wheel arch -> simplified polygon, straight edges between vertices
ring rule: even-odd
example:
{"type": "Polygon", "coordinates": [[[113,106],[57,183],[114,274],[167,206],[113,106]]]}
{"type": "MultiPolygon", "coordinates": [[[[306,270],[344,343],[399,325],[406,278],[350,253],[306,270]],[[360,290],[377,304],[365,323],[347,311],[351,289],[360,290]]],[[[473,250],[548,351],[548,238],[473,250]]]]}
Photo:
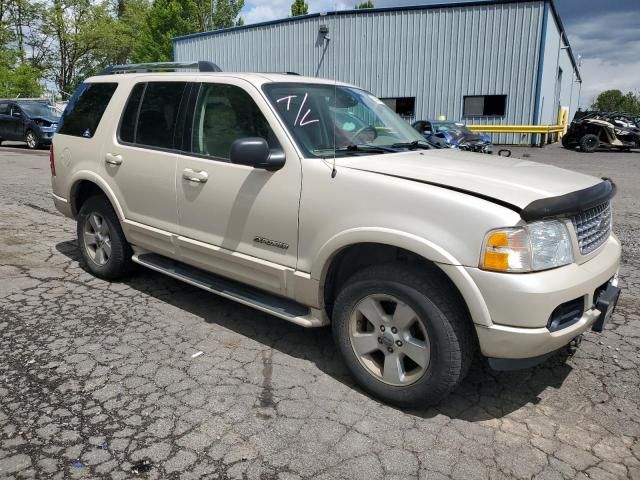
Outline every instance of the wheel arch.
{"type": "Polygon", "coordinates": [[[124,213],[112,190],[100,177],[91,172],[80,172],[72,178],[69,200],[73,217],[76,218],[83,202],[92,195],[99,194],[104,194],[113,207],[120,221],[124,221],[124,213]]]}
{"type": "Polygon", "coordinates": [[[418,263],[449,284],[463,302],[471,320],[475,323],[490,325],[491,321],[486,304],[478,288],[466,271],[453,256],[441,248],[421,238],[399,235],[394,238],[390,235],[383,239],[377,234],[365,240],[361,234],[353,237],[351,242],[340,242],[329,254],[324,247],[318,256],[323,261],[315,263],[310,276],[319,281],[319,302],[326,315],[331,318],[333,302],[340,288],[348,278],[364,267],[378,263],[386,263],[394,261],[418,263]]]}

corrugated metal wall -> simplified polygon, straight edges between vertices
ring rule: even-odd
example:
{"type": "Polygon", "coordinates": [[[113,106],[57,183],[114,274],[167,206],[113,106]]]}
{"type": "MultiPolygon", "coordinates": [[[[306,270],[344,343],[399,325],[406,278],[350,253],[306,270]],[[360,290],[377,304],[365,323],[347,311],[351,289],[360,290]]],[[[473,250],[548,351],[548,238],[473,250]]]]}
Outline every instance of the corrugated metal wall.
{"type": "MultiPolygon", "coordinates": [[[[210,60],[216,62],[226,71],[294,71],[304,75],[325,77],[356,84],[381,97],[416,97],[416,118],[425,119],[444,115],[449,119],[462,119],[464,95],[507,94],[507,111],[505,117],[482,117],[464,118],[470,124],[528,124],[532,122],[544,0],[527,2],[481,5],[351,12],[303,17],[295,20],[223,31],[177,39],[174,44],[175,60],[210,60]],[[326,42],[318,30],[321,24],[328,24],[330,41],[326,42]]],[[[514,136],[494,136],[496,142],[519,142],[514,136]]]]}

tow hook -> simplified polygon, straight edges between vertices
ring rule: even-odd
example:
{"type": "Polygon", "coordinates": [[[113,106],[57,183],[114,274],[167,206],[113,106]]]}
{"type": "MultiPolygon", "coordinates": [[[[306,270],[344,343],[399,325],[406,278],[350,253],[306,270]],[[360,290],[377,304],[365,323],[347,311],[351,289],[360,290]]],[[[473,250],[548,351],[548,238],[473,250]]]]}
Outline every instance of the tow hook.
{"type": "Polygon", "coordinates": [[[577,336],[567,345],[567,351],[571,356],[575,353],[577,349],[580,345],[582,341],[583,335],[581,334],[577,336]]]}

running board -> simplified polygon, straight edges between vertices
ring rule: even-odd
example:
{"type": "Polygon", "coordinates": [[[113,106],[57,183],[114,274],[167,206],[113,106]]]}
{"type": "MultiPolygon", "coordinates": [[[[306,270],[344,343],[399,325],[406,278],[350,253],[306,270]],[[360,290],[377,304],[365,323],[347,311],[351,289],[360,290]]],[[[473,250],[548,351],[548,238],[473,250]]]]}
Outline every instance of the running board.
{"type": "Polygon", "coordinates": [[[309,308],[296,302],[205,271],[154,253],[135,253],[132,258],[133,261],[146,267],[228,299],[232,300],[307,328],[325,326],[324,322],[312,315],[309,308]]]}

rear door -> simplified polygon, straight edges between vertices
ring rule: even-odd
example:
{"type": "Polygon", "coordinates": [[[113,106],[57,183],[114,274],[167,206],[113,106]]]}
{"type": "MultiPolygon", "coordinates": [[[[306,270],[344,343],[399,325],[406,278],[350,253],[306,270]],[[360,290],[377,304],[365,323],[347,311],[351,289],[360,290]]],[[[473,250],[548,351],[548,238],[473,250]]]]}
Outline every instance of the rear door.
{"type": "Polygon", "coordinates": [[[105,143],[103,159],[104,176],[121,204],[125,218],[125,228],[129,241],[140,246],[151,248],[159,253],[170,255],[174,253],[172,235],[177,233],[178,226],[175,179],[177,140],[180,135],[182,123],[180,119],[182,102],[190,84],[184,81],[168,81],[164,78],[145,76],[133,84],[119,121],[115,134],[110,136],[105,143]]]}

